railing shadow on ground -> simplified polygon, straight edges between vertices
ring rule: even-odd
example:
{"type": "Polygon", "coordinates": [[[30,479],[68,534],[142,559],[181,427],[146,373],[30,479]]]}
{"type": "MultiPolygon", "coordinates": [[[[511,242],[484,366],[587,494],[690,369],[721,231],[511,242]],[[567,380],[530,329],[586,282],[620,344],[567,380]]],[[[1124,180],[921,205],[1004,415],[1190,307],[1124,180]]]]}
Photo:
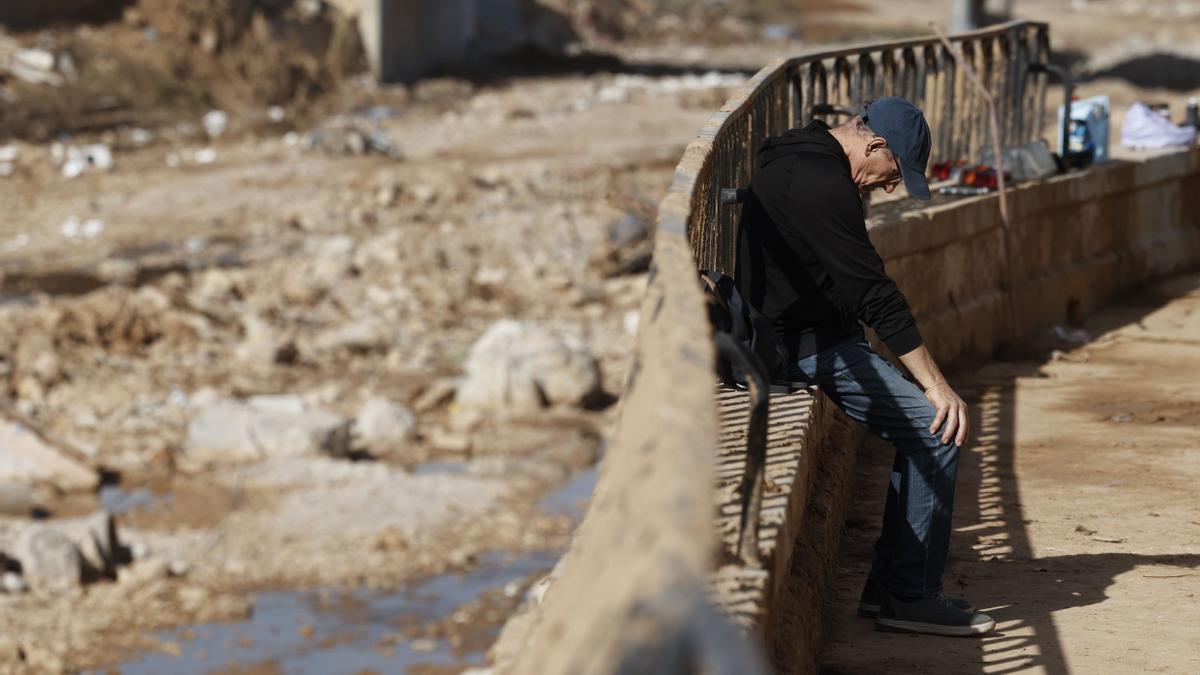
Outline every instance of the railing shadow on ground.
{"type": "MultiPolygon", "coordinates": [[[[965,369],[953,381],[972,408],[973,439],[961,454],[957,488],[955,527],[946,578],[946,595],[969,597],[997,621],[996,631],[979,639],[951,639],[874,631],[872,622],[855,616],[855,607],[872,558],[891,462],[891,446],[872,436],[860,447],[853,499],[842,542],[834,588],[826,609],[826,636],[820,672],[829,675],[887,672],[976,672],[993,674],[1020,672],[1072,673],[1053,614],[1061,610],[1103,603],[1117,577],[1143,565],[1200,568],[1200,554],[1140,554],[1119,552],[1034,556],[1015,464],[1016,410],[1015,391],[1018,378],[1037,377],[1040,367],[1052,359],[1050,347],[1017,349],[1017,360],[1004,363],[1000,373],[965,369]]],[[[1145,295],[1128,294],[1108,306],[1121,309],[1088,322],[1089,329],[1096,335],[1139,321],[1162,304],[1146,302],[1145,295]]]]}

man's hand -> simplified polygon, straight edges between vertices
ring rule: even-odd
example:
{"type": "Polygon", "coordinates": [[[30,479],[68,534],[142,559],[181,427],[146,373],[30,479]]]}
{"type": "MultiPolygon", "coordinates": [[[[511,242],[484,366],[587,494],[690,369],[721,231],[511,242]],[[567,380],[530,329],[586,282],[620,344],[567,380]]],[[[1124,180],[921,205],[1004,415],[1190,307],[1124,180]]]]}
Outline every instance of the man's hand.
{"type": "Polygon", "coordinates": [[[943,381],[926,389],[925,393],[929,401],[936,409],[936,415],[929,432],[936,435],[940,427],[942,429],[941,442],[948,443],[952,437],[957,446],[963,448],[969,437],[969,424],[968,407],[947,382],[943,381]]]}

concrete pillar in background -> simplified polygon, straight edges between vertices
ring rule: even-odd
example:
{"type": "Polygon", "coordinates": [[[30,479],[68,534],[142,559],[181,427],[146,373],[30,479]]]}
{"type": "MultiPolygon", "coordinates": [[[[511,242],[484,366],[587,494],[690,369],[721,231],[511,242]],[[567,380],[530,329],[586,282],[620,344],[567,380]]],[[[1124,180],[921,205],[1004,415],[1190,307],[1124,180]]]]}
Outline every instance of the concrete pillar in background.
{"type": "Polygon", "coordinates": [[[359,18],[360,31],[370,64],[377,78],[384,82],[411,81],[444,66],[463,60],[476,33],[475,0],[362,0],[359,18]]]}
{"type": "Polygon", "coordinates": [[[1011,20],[1013,12],[1013,0],[985,0],[983,10],[989,21],[996,22],[1002,22],[1011,20]]]}
{"type": "Polygon", "coordinates": [[[949,13],[948,26],[950,34],[974,30],[981,27],[984,21],[983,0],[949,0],[949,13]]]}

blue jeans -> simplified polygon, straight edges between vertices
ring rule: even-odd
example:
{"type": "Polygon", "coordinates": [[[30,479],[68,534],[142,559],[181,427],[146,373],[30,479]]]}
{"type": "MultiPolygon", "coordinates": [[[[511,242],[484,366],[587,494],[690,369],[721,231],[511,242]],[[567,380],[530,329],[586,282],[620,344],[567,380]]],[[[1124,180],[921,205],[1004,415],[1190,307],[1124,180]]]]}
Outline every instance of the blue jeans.
{"type": "Polygon", "coordinates": [[[814,355],[797,360],[790,366],[787,379],[818,386],[841,410],[893,445],[896,451],[889,484],[881,534],[876,543],[871,577],[902,597],[941,593],[943,573],[948,554],[959,447],[952,442],[947,444],[928,431],[937,412],[919,387],[908,380],[888,361],[872,349],[860,330],[843,342],[814,355]]]}

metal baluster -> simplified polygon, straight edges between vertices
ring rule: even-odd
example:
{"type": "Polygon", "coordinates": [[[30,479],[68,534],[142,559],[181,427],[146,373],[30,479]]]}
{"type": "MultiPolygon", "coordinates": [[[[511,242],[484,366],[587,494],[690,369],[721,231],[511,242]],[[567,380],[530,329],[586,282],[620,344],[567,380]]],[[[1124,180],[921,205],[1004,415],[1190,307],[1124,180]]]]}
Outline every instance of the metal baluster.
{"type": "Polygon", "coordinates": [[[877,85],[877,79],[876,75],[877,71],[875,61],[872,55],[868,51],[859,57],[859,67],[861,84],[860,91],[860,104],[868,100],[878,98],[877,85]]]}
{"type": "Polygon", "coordinates": [[[897,95],[898,88],[897,83],[898,70],[892,50],[884,50],[881,54],[880,59],[883,75],[883,83],[882,96],[892,96],[897,95]]]}

